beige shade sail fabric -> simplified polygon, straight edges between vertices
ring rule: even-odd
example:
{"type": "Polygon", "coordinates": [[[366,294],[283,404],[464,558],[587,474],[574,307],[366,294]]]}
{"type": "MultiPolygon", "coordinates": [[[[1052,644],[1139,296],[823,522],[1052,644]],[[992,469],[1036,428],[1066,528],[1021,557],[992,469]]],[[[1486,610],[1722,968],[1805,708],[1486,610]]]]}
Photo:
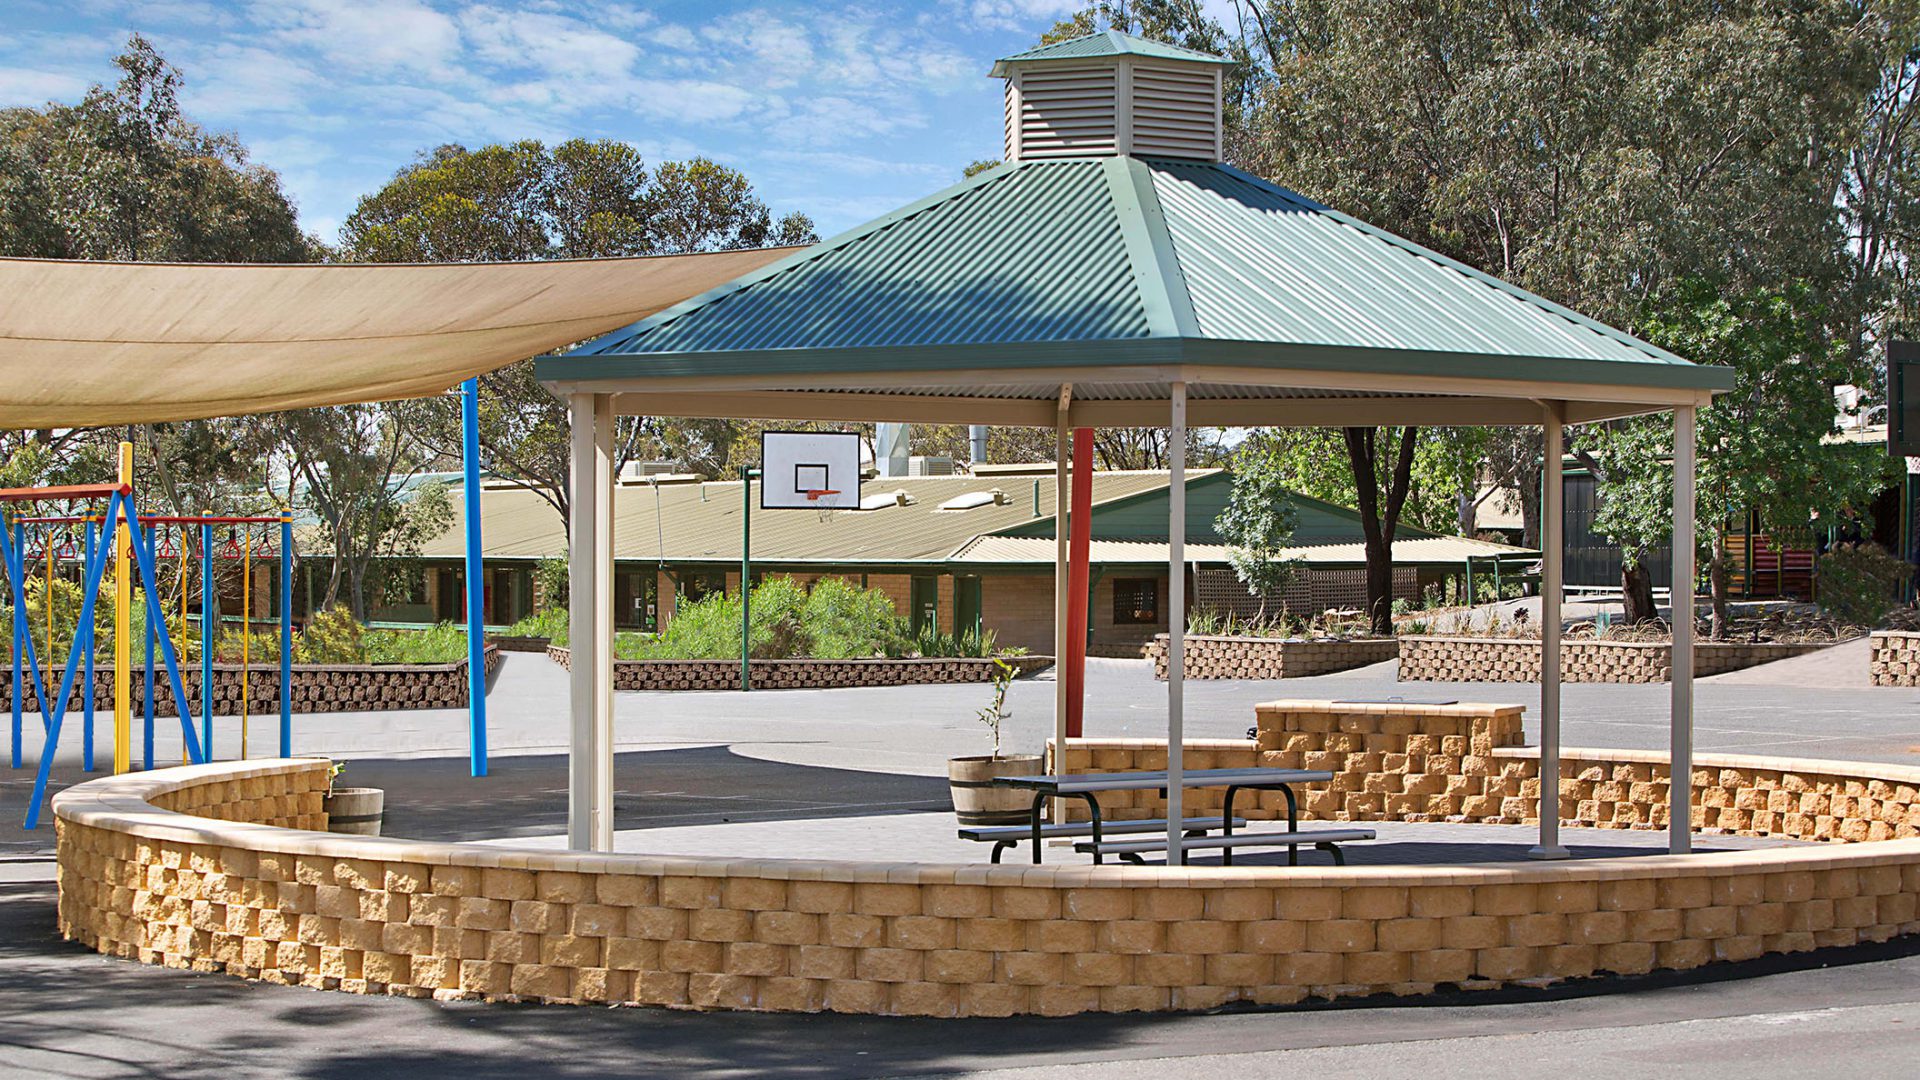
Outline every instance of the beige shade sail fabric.
{"type": "Polygon", "coordinates": [[[631,258],[512,263],[258,265],[115,263],[0,258],[0,428],[36,428],[155,422],[423,396],[444,391],[466,378],[618,329],[793,253],[790,247],[631,258]]]}

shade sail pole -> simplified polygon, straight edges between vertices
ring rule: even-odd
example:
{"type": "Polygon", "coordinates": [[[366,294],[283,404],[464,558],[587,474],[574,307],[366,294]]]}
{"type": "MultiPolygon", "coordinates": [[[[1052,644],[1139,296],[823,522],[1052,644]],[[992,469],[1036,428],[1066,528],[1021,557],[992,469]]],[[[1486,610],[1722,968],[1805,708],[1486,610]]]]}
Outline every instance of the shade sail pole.
{"type": "Polygon", "coordinates": [[[485,609],[484,568],[482,553],[482,500],[479,445],[478,378],[467,379],[461,386],[462,449],[465,531],[465,567],[468,667],[470,776],[483,777],[488,774],[485,643],[484,638],[485,609]]]}
{"type": "Polygon", "coordinates": [[[1173,382],[1171,388],[1169,447],[1168,590],[1168,666],[1167,681],[1168,715],[1167,864],[1173,866],[1185,864],[1182,842],[1184,811],[1184,620],[1185,602],[1185,567],[1184,546],[1186,493],[1185,486],[1187,401],[1185,382],[1173,382]]]}
{"type": "MultiPolygon", "coordinates": [[[[1056,756],[1048,769],[1055,773],[1064,773],[1069,688],[1066,673],[1069,635],[1068,536],[1066,521],[1069,502],[1069,409],[1072,391],[1070,383],[1060,388],[1055,428],[1055,449],[1054,500],[1056,537],[1054,572],[1054,633],[1055,679],[1053,738],[1056,756]]],[[[1056,820],[1063,820],[1064,800],[1052,800],[1056,820]]]]}
{"type": "Polygon", "coordinates": [[[1693,749],[1694,595],[1696,548],[1695,503],[1695,443],[1696,407],[1683,405],[1674,411],[1674,450],[1672,580],[1670,602],[1672,630],[1671,662],[1670,757],[1670,853],[1683,854],[1691,852],[1691,782],[1693,749]]]}
{"type": "Polygon", "coordinates": [[[1542,517],[1542,561],[1541,742],[1539,766],[1539,843],[1527,853],[1536,859],[1565,859],[1569,853],[1560,843],[1561,709],[1561,659],[1564,540],[1563,502],[1564,404],[1545,401],[1542,517]]]}
{"type": "Polygon", "coordinates": [[[611,399],[609,395],[573,394],[570,399],[569,603],[570,690],[568,846],[575,850],[607,851],[612,849],[612,630],[611,575],[612,519],[612,433],[611,399]]]}

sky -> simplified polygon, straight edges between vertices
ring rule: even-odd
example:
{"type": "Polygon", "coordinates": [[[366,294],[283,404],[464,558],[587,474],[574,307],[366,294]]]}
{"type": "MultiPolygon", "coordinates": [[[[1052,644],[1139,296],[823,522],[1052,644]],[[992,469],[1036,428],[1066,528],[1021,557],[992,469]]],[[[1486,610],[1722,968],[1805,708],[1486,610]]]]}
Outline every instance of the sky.
{"type": "Polygon", "coordinates": [[[183,106],[203,126],[238,134],[257,162],[278,170],[307,230],[330,242],[354,205],[422,151],[453,141],[471,147],[518,139],[615,138],[631,143],[652,161],[703,155],[744,171],[776,215],[796,210],[812,215],[823,237],[856,225],[957,181],[968,162],[1000,156],[1000,82],[986,75],[993,59],[1030,47],[1056,19],[1078,6],[1069,0],[936,0],[919,4],[853,0],[649,2],[618,0],[0,0],[0,106],[77,100],[92,83],[117,80],[111,61],[134,31],[146,36],[184,75],[183,106]]]}

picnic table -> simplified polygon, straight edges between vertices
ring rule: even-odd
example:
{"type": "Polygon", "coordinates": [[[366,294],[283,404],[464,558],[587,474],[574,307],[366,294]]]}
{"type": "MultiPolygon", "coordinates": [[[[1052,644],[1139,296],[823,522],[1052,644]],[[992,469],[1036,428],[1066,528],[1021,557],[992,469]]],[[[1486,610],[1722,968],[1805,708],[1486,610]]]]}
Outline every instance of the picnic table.
{"type": "MultiPolygon", "coordinates": [[[[1181,777],[1181,788],[1226,787],[1224,806],[1216,824],[1223,834],[1218,838],[1196,838],[1193,847],[1220,847],[1223,863],[1230,864],[1234,847],[1262,844],[1289,847],[1289,864],[1297,865],[1297,844],[1306,843],[1331,851],[1337,861],[1343,861],[1335,844],[1345,840],[1373,838],[1371,830],[1351,829],[1302,832],[1298,829],[1298,801],[1292,785],[1332,780],[1331,771],[1250,767],[1242,768],[1186,770],[1181,777]],[[1234,834],[1235,820],[1232,807],[1239,792],[1247,790],[1280,790],[1286,802],[1288,828],[1286,833],[1234,834]]],[[[1109,842],[1103,838],[1104,821],[1096,793],[1103,791],[1158,790],[1164,797],[1170,784],[1167,771],[1125,772],[996,777],[995,784],[1034,791],[1027,832],[1033,844],[1032,863],[1040,864],[1044,837],[1066,827],[1091,838],[1075,849],[1090,852],[1096,865],[1110,852],[1138,862],[1138,854],[1164,845],[1158,841],[1109,842]],[[1042,813],[1048,798],[1078,797],[1085,802],[1091,819],[1086,827],[1043,825],[1042,813]]],[[[1024,829],[1020,826],[1008,826],[999,831],[1011,833],[1024,829]]],[[[1216,827],[1215,819],[1204,819],[1207,827],[1216,827]]],[[[983,835],[969,839],[992,839],[983,835]]]]}

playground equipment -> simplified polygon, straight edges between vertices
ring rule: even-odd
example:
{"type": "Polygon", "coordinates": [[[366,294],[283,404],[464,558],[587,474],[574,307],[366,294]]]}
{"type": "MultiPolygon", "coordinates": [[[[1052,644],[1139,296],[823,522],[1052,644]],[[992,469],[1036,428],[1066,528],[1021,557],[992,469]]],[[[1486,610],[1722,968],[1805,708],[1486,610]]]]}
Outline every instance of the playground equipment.
{"type": "Polygon", "coordinates": [[[30,687],[41,706],[44,742],[25,827],[35,827],[76,674],[85,672],[81,693],[83,769],[94,770],[94,611],[109,552],[116,566],[114,621],[114,770],[122,773],[131,769],[132,561],[144,594],[143,769],[154,768],[157,655],[163,663],[182,728],[184,762],[211,760],[216,626],[221,616],[215,570],[216,560],[239,560],[242,572],[242,656],[240,677],[241,758],[247,757],[251,707],[252,568],[255,557],[279,560],[279,754],[291,756],[292,522],[290,515],[177,517],[137,514],[129,482],[131,447],[123,443],[123,483],[0,490],[0,503],[47,502],[106,504],[104,511],[40,517],[17,516],[0,533],[0,566],[8,581],[13,603],[11,764],[21,767],[24,700],[30,687]],[[165,598],[159,575],[163,560],[174,560],[183,630],[188,625],[188,535],[197,528],[199,537],[201,662],[198,731],[164,613],[165,598]],[[54,609],[60,563],[78,562],[82,603],[57,694],[52,693],[56,647],[54,609]],[[36,627],[28,611],[26,583],[36,570],[45,577],[44,617],[36,627]],[[38,532],[40,564],[31,561],[29,536],[38,532]],[[226,528],[225,544],[215,544],[217,528],[226,528]],[[111,529],[115,543],[101,543],[111,529]]]}

